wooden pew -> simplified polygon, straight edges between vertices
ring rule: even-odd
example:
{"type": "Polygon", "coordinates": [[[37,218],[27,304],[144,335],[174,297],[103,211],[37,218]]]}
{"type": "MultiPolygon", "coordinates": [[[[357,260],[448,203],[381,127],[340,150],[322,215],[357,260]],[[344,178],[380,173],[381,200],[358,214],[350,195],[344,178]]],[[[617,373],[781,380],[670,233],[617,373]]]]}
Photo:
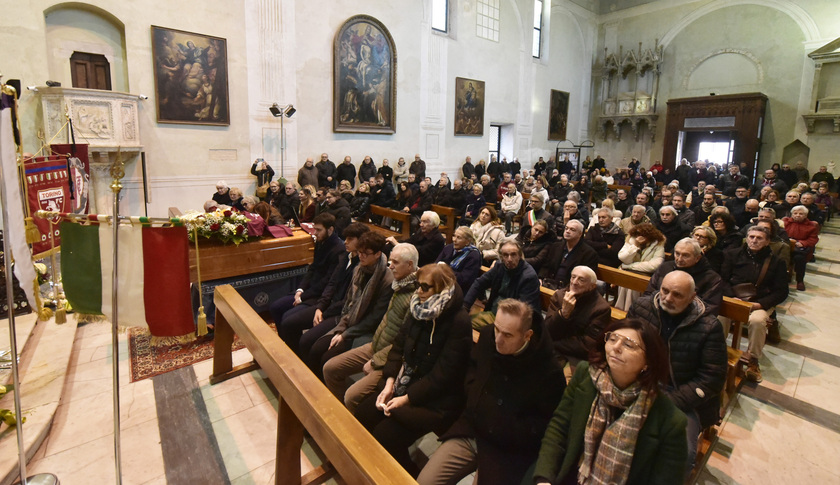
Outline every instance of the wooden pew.
{"type": "Polygon", "coordinates": [[[456,227],[456,212],[454,208],[433,204],[432,207],[432,211],[436,212],[445,221],[440,224],[439,230],[444,235],[447,244],[451,243],[453,234],[456,227]]]}
{"type": "MultiPolygon", "coordinates": [[[[212,382],[217,383],[243,372],[243,365],[233,369],[231,352],[234,334],[244,343],[279,393],[279,401],[275,477],[275,484],[320,484],[338,475],[343,483],[357,484],[416,483],[410,476],[329,391],[295,354],[230,285],[216,287],[215,300],[217,309],[212,382]],[[327,463],[301,477],[301,450],[304,428],[327,458],[327,463]]],[[[246,371],[254,368],[251,363],[246,371]]]]}
{"type": "Polygon", "coordinates": [[[407,239],[411,236],[410,219],[411,217],[409,213],[394,210],[376,205],[370,205],[370,215],[377,215],[390,218],[401,223],[401,232],[391,230],[371,222],[364,222],[370,229],[381,234],[386,237],[393,236],[399,241],[407,239]]]}

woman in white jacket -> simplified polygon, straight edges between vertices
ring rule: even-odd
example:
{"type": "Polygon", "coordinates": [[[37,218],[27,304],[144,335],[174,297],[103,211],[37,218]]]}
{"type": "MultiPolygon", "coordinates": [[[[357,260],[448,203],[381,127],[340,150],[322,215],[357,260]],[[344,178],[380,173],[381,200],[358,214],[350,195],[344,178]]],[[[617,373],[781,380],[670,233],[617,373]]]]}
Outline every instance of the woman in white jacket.
{"type": "Polygon", "coordinates": [[[494,208],[486,206],[479,213],[478,217],[470,227],[476,239],[476,247],[481,251],[484,264],[489,266],[494,261],[498,259],[498,248],[501,242],[505,238],[505,233],[494,208]]]}
{"type": "Polygon", "coordinates": [[[398,186],[400,182],[407,181],[409,172],[409,165],[405,161],[403,157],[400,157],[396,166],[393,167],[394,185],[398,186]]]}
{"type": "MultiPolygon", "coordinates": [[[[664,260],[664,250],[665,236],[650,223],[644,223],[634,226],[630,231],[628,241],[618,253],[618,258],[622,263],[620,268],[626,270],[649,275],[655,272],[664,260]]],[[[635,299],[641,296],[641,293],[619,286],[615,307],[627,311],[635,299]]]]}
{"type": "Polygon", "coordinates": [[[512,225],[514,217],[519,213],[522,207],[523,197],[516,189],[516,185],[512,182],[507,185],[507,191],[503,196],[501,203],[501,211],[504,216],[505,222],[505,229],[506,235],[510,235],[512,232],[512,225]]]}

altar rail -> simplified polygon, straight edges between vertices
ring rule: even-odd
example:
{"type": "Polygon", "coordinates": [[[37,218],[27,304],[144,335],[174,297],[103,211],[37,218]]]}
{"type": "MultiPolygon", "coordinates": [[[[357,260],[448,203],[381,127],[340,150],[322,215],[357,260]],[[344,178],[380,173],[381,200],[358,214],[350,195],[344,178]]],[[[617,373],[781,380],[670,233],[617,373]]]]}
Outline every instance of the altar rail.
{"type": "Polygon", "coordinates": [[[275,473],[275,484],[284,485],[295,483],[308,484],[322,483],[337,473],[345,483],[354,484],[416,483],[412,478],[328,390],[324,385],[231,286],[225,285],[216,288],[215,298],[217,311],[214,347],[213,375],[210,381],[217,382],[238,375],[247,364],[236,369],[232,367],[231,345],[235,334],[244,343],[279,393],[278,426],[275,473]],[[300,453],[304,428],[326,456],[328,462],[301,477],[300,453]]]}

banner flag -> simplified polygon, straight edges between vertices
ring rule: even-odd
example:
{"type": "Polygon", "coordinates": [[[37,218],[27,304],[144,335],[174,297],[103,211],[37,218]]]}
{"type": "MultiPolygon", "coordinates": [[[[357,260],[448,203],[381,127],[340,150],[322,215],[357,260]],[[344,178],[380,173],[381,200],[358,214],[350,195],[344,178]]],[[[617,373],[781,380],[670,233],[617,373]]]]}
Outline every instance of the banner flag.
{"type": "MultiPolygon", "coordinates": [[[[10,108],[0,108],[0,169],[6,197],[9,234],[3,235],[9,240],[12,256],[17,263],[14,267],[14,273],[26,295],[31,308],[38,309],[36,303],[35,286],[36,276],[32,258],[32,254],[26,241],[25,216],[19,181],[13,130],[13,123],[10,108]]],[[[5,107],[8,96],[3,94],[3,105],[5,107]]]]}
{"type": "MultiPolygon", "coordinates": [[[[147,327],[153,337],[185,337],[195,332],[190,296],[187,231],[185,227],[154,227],[122,224],[119,228],[118,283],[119,325],[147,327]]],[[[85,314],[102,315],[110,319],[112,315],[113,227],[105,224],[88,226],[67,221],[60,223],[63,239],[61,266],[66,297],[75,311],[85,314]]]]}

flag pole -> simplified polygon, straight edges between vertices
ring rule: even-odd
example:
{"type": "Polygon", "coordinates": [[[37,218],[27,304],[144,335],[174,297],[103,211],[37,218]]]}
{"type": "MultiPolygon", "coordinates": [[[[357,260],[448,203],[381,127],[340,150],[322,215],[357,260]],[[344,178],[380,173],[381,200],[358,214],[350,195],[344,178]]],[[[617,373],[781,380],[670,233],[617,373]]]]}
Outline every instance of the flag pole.
{"type": "Polygon", "coordinates": [[[119,333],[118,312],[118,292],[119,216],[120,194],[122,187],[121,180],[125,174],[120,148],[110,168],[110,173],[112,179],[111,189],[114,195],[113,204],[113,260],[112,283],[112,364],[113,386],[114,442],[116,485],[122,485],[121,463],[120,428],[119,370],[119,346],[118,337],[119,333]]]}
{"type": "MultiPolygon", "coordinates": [[[[52,485],[59,482],[55,475],[47,473],[42,473],[27,477],[26,466],[26,455],[23,431],[23,419],[21,400],[21,393],[14,307],[14,291],[12,267],[12,257],[15,256],[12,251],[8,200],[6,190],[6,173],[0,168],[0,205],[2,203],[4,268],[6,283],[6,293],[9,321],[11,364],[12,370],[15,414],[17,422],[16,433],[18,449],[19,483],[23,485],[34,484],[52,485]]],[[[1,85],[2,95],[9,96],[16,107],[17,93],[14,87],[7,85],[1,85]]],[[[17,255],[19,264],[32,264],[30,253],[17,255]]],[[[11,123],[18,124],[17,111],[13,110],[11,123]]],[[[6,148],[0,140],[0,149],[5,152],[6,148]]],[[[13,135],[9,133],[9,139],[15,144],[13,135]]],[[[17,147],[18,155],[22,151],[17,147]]],[[[2,133],[0,138],[6,138],[2,133]]],[[[9,131],[14,130],[9,126],[9,131]]]]}

